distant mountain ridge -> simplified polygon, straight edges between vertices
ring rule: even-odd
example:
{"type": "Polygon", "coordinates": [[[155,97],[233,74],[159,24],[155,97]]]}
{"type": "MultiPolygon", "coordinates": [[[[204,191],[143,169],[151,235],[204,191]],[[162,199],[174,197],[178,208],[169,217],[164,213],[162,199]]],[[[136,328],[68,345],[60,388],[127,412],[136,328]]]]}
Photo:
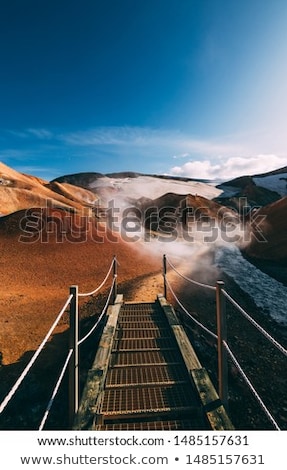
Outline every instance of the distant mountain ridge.
{"type": "Polygon", "coordinates": [[[274,170],[264,173],[253,175],[254,178],[262,177],[273,176],[271,175],[276,175],[284,173],[287,173],[287,166],[274,170]]]}
{"type": "Polygon", "coordinates": [[[245,198],[247,202],[250,206],[263,206],[275,202],[281,198],[287,196],[287,167],[283,167],[263,174],[250,175],[238,177],[220,184],[218,187],[224,191],[217,200],[239,210],[240,204],[240,199],[245,198]]]}
{"type": "Polygon", "coordinates": [[[215,186],[202,180],[164,175],[147,175],[129,171],[117,173],[104,174],[97,172],[86,172],[62,176],[49,182],[36,177],[18,172],[0,162],[0,215],[5,216],[5,225],[9,226],[9,215],[21,211],[33,208],[53,208],[59,210],[76,213],[88,210],[89,215],[99,216],[97,210],[102,207],[106,207],[109,201],[122,208],[131,205],[141,210],[147,210],[149,206],[154,207],[160,211],[171,206],[178,214],[178,208],[186,204],[195,210],[198,216],[206,218],[219,220],[227,214],[236,214],[244,218],[244,223],[250,224],[246,216],[246,210],[250,210],[251,217],[250,230],[256,230],[252,219],[255,210],[259,216],[264,216],[266,220],[260,227],[262,234],[266,239],[267,243],[262,243],[253,237],[250,244],[246,249],[250,255],[265,259],[287,260],[287,243],[285,243],[287,230],[287,166],[268,173],[250,176],[242,176],[215,186]]]}

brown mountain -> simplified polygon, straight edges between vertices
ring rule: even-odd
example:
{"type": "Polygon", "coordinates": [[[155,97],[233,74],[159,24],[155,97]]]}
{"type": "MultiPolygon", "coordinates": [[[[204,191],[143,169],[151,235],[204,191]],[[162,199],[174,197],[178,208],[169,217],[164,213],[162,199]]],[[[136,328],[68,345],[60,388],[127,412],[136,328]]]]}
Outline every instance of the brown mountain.
{"type": "Polygon", "coordinates": [[[239,223],[239,217],[237,213],[231,209],[224,206],[212,200],[210,200],[202,196],[189,194],[184,195],[172,193],[167,193],[158,198],[154,199],[141,198],[134,202],[135,207],[139,209],[146,228],[149,228],[154,231],[162,231],[167,233],[180,224],[184,231],[190,224],[201,222],[204,223],[217,223],[225,220],[236,224],[239,223]]]}
{"type": "Polygon", "coordinates": [[[242,211],[242,206],[247,204],[252,207],[257,206],[263,206],[270,203],[274,202],[280,199],[280,195],[276,192],[260,186],[256,185],[252,176],[244,176],[222,184],[219,187],[224,190],[224,193],[217,198],[217,202],[224,204],[233,208],[238,211],[242,211]],[[225,193],[228,195],[229,190],[234,195],[226,196],[225,193]]]}
{"type": "Polygon", "coordinates": [[[93,205],[97,200],[97,196],[88,190],[64,183],[50,183],[39,178],[21,173],[16,171],[0,162],[0,214],[9,214],[24,209],[34,207],[57,207],[65,209],[82,210],[93,205]]]}
{"type": "Polygon", "coordinates": [[[287,196],[281,199],[260,209],[253,213],[251,222],[252,236],[251,242],[246,249],[247,254],[253,257],[268,260],[273,260],[281,262],[287,262],[287,245],[286,241],[287,227],[287,196]]]}
{"type": "MultiPolygon", "coordinates": [[[[0,218],[0,257],[2,294],[0,300],[0,320],[1,324],[0,341],[1,364],[9,364],[18,360],[27,351],[36,349],[43,339],[69,294],[69,286],[77,284],[80,292],[88,292],[94,289],[103,281],[114,255],[116,255],[119,262],[118,281],[122,283],[161,270],[161,258],[149,257],[137,244],[124,242],[117,234],[111,233],[103,223],[99,223],[95,217],[88,217],[60,209],[33,208],[28,210],[23,210],[0,218]]],[[[63,324],[57,329],[57,333],[66,329],[68,324],[63,324]]],[[[111,284],[110,279],[103,291],[109,288],[111,284]]],[[[84,302],[89,301],[90,297],[85,297],[84,302]]]]}

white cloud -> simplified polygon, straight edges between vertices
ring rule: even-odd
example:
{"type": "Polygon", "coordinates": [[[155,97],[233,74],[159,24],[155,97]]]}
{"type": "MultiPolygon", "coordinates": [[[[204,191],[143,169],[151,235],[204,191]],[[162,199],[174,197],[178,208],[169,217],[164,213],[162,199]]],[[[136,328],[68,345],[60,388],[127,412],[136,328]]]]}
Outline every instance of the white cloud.
{"type": "Polygon", "coordinates": [[[129,152],[134,152],[135,156],[141,157],[141,151],[148,152],[151,158],[155,156],[167,158],[173,156],[174,159],[191,157],[192,154],[208,156],[234,154],[239,155],[243,150],[242,146],[236,144],[224,143],[208,140],[201,140],[175,130],[161,129],[155,129],[146,127],[126,127],[101,127],[89,130],[63,134],[57,137],[67,145],[72,146],[96,148],[105,147],[114,152],[122,152],[123,148],[128,149],[129,152]]]}
{"type": "Polygon", "coordinates": [[[11,135],[15,137],[17,137],[23,139],[27,138],[27,133],[24,131],[7,130],[6,132],[7,132],[11,135]]]}
{"type": "Polygon", "coordinates": [[[170,169],[170,175],[185,176],[193,178],[214,179],[231,179],[239,176],[259,174],[273,170],[287,165],[286,157],[275,155],[266,155],[262,154],[257,156],[247,157],[232,157],[225,159],[221,157],[216,159],[216,162],[206,159],[201,161],[199,160],[190,161],[181,166],[175,166],[170,169]]]}
{"type": "Polygon", "coordinates": [[[15,149],[2,149],[4,150],[0,150],[0,160],[2,160],[4,161],[12,159],[13,160],[20,160],[20,161],[24,160],[31,155],[31,152],[27,149],[23,150],[15,149]]]}
{"type": "Polygon", "coordinates": [[[128,144],[131,144],[135,146],[141,146],[149,144],[154,144],[161,141],[166,134],[165,131],[150,129],[151,128],[130,127],[101,127],[89,130],[63,134],[60,137],[64,142],[70,145],[81,146],[116,145],[120,146],[128,144]]]}
{"type": "Polygon", "coordinates": [[[181,176],[186,176],[194,178],[211,179],[215,178],[217,173],[221,170],[219,165],[212,165],[210,161],[205,160],[203,161],[190,161],[181,166],[176,166],[172,168],[171,173],[172,175],[181,176]]]}
{"type": "Polygon", "coordinates": [[[242,175],[261,173],[287,165],[287,160],[274,150],[269,151],[262,145],[263,151],[258,149],[254,150],[250,145],[245,146],[239,145],[237,141],[249,142],[245,135],[227,136],[221,142],[217,139],[199,139],[177,130],[142,127],[120,126],[118,127],[102,127],[74,132],[57,133],[45,128],[29,128],[19,132],[10,131],[10,135],[20,138],[34,141],[34,145],[24,150],[22,142],[20,149],[16,142],[15,148],[0,149],[0,158],[6,161],[33,159],[33,166],[39,159],[43,160],[43,155],[59,155],[54,159],[60,162],[69,155],[78,169],[80,161],[84,170],[105,172],[105,166],[112,168],[116,171],[129,170],[151,173],[157,172],[194,178],[211,179],[230,179],[242,175]],[[169,165],[173,167],[167,171],[169,165]],[[169,162],[173,161],[174,166],[169,162]]]}
{"type": "Polygon", "coordinates": [[[27,128],[27,132],[40,139],[51,139],[53,136],[52,132],[46,129],[29,128],[28,130],[27,128]]]}
{"type": "Polygon", "coordinates": [[[173,158],[175,159],[179,159],[191,157],[191,156],[190,154],[186,152],[187,153],[185,153],[178,155],[174,155],[173,158]]]}
{"type": "Polygon", "coordinates": [[[120,155],[123,159],[127,155],[133,155],[137,158],[146,157],[164,159],[173,157],[175,159],[188,159],[195,155],[199,157],[212,157],[220,155],[224,156],[233,155],[240,155],[245,150],[236,143],[234,144],[226,142],[222,143],[217,140],[199,139],[177,130],[143,127],[119,126],[112,127],[99,127],[92,129],[61,133],[53,133],[51,130],[43,128],[29,128],[22,131],[9,131],[15,136],[21,138],[35,138],[40,141],[53,140],[57,145],[61,144],[68,148],[79,148],[83,153],[86,149],[103,151],[112,156],[120,155]]]}
{"type": "Polygon", "coordinates": [[[35,137],[39,139],[50,139],[53,137],[53,133],[50,130],[42,128],[27,128],[29,129],[19,130],[15,130],[11,129],[4,131],[6,132],[10,135],[22,139],[27,139],[33,137],[35,137]]]}

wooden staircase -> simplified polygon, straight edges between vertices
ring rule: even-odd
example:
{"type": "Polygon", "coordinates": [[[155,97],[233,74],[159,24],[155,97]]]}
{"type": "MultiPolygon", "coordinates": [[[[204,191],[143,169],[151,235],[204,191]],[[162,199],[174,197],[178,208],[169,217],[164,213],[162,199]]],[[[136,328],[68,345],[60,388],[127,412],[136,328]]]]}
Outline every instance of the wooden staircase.
{"type": "Polygon", "coordinates": [[[117,302],[109,310],[107,320],[93,366],[89,373],[78,414],[75,421],[74,429],[116,430],[176,430],[225,429],[233,428],[205,370],[201,365],[189,341],[172,308],[162,296],[153,303],[122,303],[122,297],[118,295],[117,302]]]}

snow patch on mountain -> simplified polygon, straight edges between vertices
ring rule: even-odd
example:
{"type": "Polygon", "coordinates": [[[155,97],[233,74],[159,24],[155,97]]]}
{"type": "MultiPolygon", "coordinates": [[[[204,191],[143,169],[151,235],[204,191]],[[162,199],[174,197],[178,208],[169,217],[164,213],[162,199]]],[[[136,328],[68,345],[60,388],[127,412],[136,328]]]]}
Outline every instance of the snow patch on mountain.
{"type": "Polygon", "coordinates": [[[163,195],[170,192],[183,195],[188,194],[198,195],[210,199],[217,197],[223,192],[222,190],[206,183],[195,181],[190,181],[184,182],[171,179],[163,179],[151,176],[140,176],[142,175],[132,178],[114,178],[105,176],[97,179],[93,182],[89,184],[89,189],[94,190],[98,188],[110,188],[117,191],[122,195],[128,197],[139,198],[144,197],[154,199],[158,198],[163,195]]]}

